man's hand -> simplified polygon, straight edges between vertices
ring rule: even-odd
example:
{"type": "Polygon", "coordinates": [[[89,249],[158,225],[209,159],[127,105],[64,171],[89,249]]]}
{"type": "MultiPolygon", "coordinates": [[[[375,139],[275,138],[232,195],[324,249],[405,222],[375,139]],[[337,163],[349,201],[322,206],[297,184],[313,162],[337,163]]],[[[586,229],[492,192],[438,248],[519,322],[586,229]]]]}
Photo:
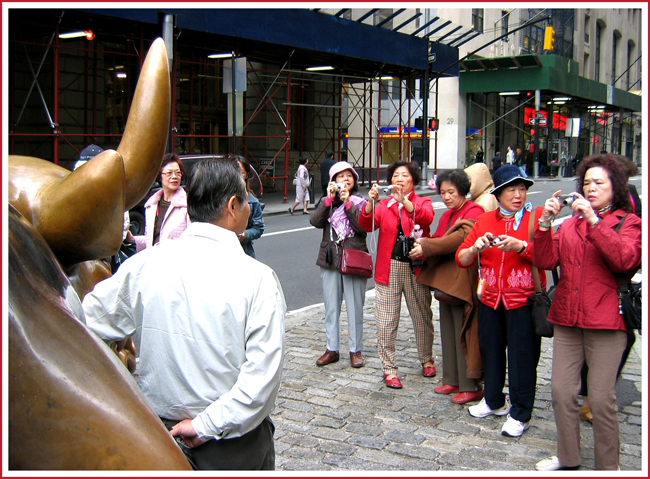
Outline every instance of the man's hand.
{"type": "Polygon", "coordinates": [[[172,436],[180,436],[190,448],[194,448],[203,444],[203,442],[198,436],[193,427],[190,419],[187,419],[180,422],[173,426],[170,432],[172,436]]]}

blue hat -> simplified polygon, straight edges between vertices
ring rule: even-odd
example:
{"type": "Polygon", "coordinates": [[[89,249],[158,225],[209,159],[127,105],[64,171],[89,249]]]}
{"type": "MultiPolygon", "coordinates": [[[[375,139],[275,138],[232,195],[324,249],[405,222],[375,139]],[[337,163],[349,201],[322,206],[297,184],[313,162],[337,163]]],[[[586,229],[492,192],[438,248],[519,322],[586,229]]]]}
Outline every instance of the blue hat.
{"type": "Polygon", "coordinates": [[[100,153],[104,151],[102,148],[94,144],[91,144],[82,150],[78,159],[82,161],[87,161],[93,158],[100,153]]]}
{"type": "Polygon", "coordinates": [[[507,164],[500,167],[492,176],[495,186],[488,192],[497,196],[498,191],[510,183],[521,181],[525,183],[527,189],[536,183],[534,181],[527,177],[522,176],[521,172],[517,166],[511,164],[507,164]]]}

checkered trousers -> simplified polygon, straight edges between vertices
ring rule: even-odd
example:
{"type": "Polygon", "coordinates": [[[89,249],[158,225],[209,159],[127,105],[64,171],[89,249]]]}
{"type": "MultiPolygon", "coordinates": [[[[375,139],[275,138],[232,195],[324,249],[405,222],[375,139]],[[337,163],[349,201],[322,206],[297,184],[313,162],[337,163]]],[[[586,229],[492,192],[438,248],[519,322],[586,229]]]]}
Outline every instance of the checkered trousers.
{"type": "Polygon", "coordinates": [[[398,369],[395,363],[396,342],[401,310],[401,297],[403,293],[413,324],[420,362],[424,364],[433,358],[432,352],[434,333],[431,303],[431,293],[429,287],[416,282],[416,275],[412,273],[408,263],[392,260],[391,261],[388,285],[376,283],[376,309],[375,313],[378,339],[378,354],[383,363],[383,374],[397,374],[398,369]]]}

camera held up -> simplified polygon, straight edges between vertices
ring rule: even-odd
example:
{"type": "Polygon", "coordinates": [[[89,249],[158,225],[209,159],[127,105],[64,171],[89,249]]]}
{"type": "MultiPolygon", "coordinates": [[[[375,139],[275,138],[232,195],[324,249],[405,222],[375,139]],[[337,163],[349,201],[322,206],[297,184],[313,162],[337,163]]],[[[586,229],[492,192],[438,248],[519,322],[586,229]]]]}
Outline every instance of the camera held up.
{"type": "Polygon", "coordinates": [[[565,196],[561,196],[558,198],[563,206],[568,206],[570,207],[572,205],[576,198],[574,195],[563,197],[565,196]]]}

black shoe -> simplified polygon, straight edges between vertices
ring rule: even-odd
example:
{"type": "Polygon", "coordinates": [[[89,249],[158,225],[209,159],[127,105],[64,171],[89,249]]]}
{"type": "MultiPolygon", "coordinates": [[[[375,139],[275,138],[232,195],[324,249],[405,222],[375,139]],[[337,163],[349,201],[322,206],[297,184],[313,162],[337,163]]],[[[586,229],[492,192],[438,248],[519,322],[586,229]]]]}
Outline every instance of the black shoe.
{"type": "Polygon", "coordinates": [[[291,215],[295,214],[294,213],[292,209],[290,207],[288,210],[291,215]]]}

